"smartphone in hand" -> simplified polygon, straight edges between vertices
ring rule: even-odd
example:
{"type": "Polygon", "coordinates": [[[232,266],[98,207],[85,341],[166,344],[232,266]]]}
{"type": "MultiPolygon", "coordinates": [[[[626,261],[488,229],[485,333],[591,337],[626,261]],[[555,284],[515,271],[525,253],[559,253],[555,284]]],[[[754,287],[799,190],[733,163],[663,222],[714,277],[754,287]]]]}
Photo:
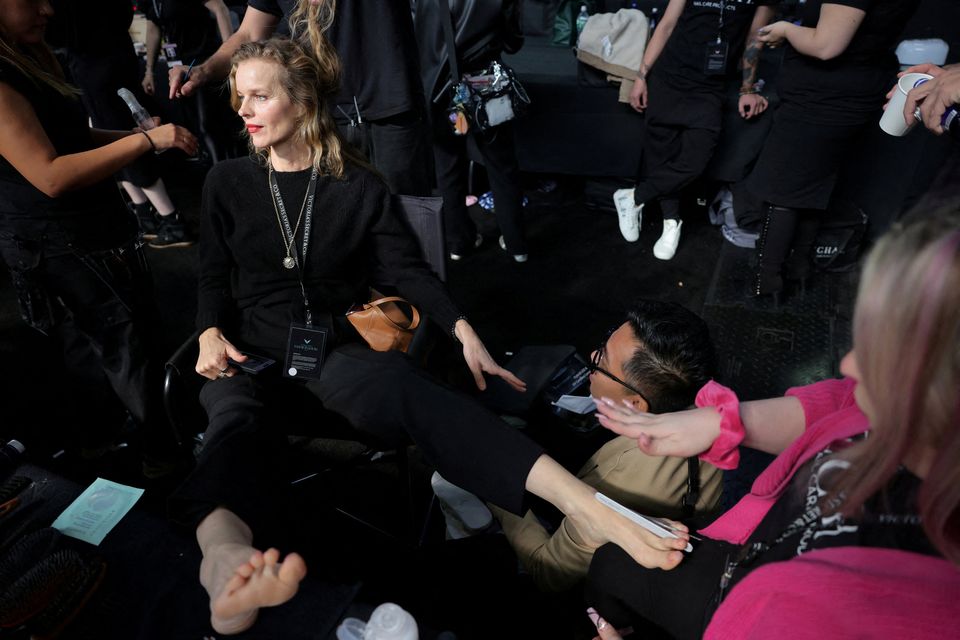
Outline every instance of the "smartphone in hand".
{"type": "Polygon", "coordinates": [[[254,354],[244,352],[240,352],[248,358],[243,363],[228,359],[228,363],[232,366],[235,367],[248,374],[255,375],[275,364],[275,360],[254,354]]]}

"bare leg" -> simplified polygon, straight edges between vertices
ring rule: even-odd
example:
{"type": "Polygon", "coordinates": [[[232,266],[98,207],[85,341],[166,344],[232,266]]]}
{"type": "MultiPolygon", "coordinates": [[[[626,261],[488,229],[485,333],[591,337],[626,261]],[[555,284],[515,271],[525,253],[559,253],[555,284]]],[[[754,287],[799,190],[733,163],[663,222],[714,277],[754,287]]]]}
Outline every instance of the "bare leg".
{"type": "Polygon", "coordinates": [[[607,542],[613,542],[621,547],[643,566],[650,568],[673,569],[682,559],[682,550],[688,541],[682,538],[661,538],[649,532],[610,509],[595,499],[595,489],[581,481],[548,456],[543,455],[536,461],[527,477],[526,489],[551,503],[567,516],[572,524],[571,536],[584,545],[596,548],[607,542]]]}
{"type": "Polygon", "coordinates": [[[197,528],[197,539],[203,555],[200,570],[200,581],[210,597],[211,625],[220,634],[233,634],[241,632],[252,626],[261,607],[275,606],[290,600],[297,592],[300,582],[306,574],[306,565],[297,553],[290,553],[280,564],[278,551],[272,548],[263,553],[252,546],[252,531],[235,513],[219,507],[206,517],[197,528]]]}
{"type": "Polygon", "coordinates": [[[160,216],[166,216],[175,212],[176,208],[172,202],[161,177],[157,181],[148,187],[143,187],[142,190],[160,216]]]}
{"type": "Polygon", "coordinates": [[[139,187],[128,181],[122,180],[121,184],[133,203],[136,205],[142,204],[148,201],[146,194],[139,187]]]}

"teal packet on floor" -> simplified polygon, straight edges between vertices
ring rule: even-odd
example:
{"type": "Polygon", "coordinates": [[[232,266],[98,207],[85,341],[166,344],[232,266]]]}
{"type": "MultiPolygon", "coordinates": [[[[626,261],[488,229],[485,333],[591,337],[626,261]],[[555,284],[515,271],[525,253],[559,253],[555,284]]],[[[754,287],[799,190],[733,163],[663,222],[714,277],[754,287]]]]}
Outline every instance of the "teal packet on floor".
{"type": "Polygon", "coordinates": [[[63,534],[98,546],[106,536],[130,510],[142,495],[145,490],[98,478],[57,517],[52,526],[63,534]]]}

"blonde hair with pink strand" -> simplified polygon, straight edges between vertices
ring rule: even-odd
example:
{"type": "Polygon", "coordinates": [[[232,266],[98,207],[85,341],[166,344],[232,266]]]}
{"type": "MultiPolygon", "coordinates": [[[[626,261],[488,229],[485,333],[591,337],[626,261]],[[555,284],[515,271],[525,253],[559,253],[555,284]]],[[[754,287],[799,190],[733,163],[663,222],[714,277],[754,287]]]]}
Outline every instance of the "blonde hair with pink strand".
{"type": "Polygon", "coordinates": [[[960,564],[960,211],[913,220],[888,232],[870,254],[861,279],[854,320],[854,344],[860,376],[872,404],[870,437],[843,455],[853,462],[833,492],[845,494],[842,512],[855,517],[866,500],[884,487],[898,467],[908,456],[926,451],[934,452],[919,494],[919,508],[926,533],[935,546],[954,564],[960,564]]]}

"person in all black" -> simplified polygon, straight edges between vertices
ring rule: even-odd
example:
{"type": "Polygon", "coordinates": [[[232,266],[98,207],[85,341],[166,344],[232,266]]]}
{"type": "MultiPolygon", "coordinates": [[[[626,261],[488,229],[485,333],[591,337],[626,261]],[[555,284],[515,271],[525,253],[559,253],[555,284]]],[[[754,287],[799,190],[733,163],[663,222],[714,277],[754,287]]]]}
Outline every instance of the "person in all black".
{"type": "Polygon", "coordinates": [[[157,314],[152,298],[152,283],[139,240],[135,217],[128,211],[110,176],[148,151],[178,148],[192,155],[196,150],[196,140],[188,131],[171,124],[145,131],[91,129],[77,89],[67,84],[53,54],[43,41],[44,29],[53,12],[49,3],[32,0],[1,0],[0,5],[0,119],[5,125],[0,141],[0,252],[11,273],[26,323],[72,347],[70,364],[81,368],[88,362],[95,362],[144,434],[145,472],[156,475],[168,470],[176,446],[159,401],[161,364],[154,357],[149,325],[157,314]]]}
{"type": "Polygon", "coordinates": [[[638,240],[643,206],[649,201],[658,200],[663,216],[663,232],[653,248],[654,257],[663,260],[673,259],[679,243],[682,223],[679,207],[679,192],[701,175],[711,158],[720,136],[724,92],[742,54],[742,80],[738,108],[742,118],[749,119],[763,113],[768,103],[758,92],[755,83],[761,45],[756,39],[757,30],[772,19],[771,0],[742,0],[735,2],[718,2],[703,0],[671,0],[648,43],[630,97],[633,108],[646,114],[638,179],[634,188],[617,190],[613,196],[622,235],[630,242],[638,240]]]}
{"type": "Polygon", "coordinates": [[[455,134],[447,115],[454,89],[461,79],[452,79],[447,47],[439,2],[449,2],[460,72],[464,74],[475,74],[499,59],[502,52],[514,53],[522,46],[523,38],[520,22],[520,3],[513,0],[484,0],[458,3],[451,0],[417,0],[414,21],[420,52],[420,67],[425,91],[430,101],[438,189],[444,200],[444,217],[447,246],[451,259],[457,260],[482,244],[482,238],[468,214],[466,203],[468,176],[468,140],[475,144],[483,159],[494,198],[494,211],[501,234],[500,245],[518,262],[526,262],[528,250],[523,227],[523,212],[519,165],[514,147],[513,122],[508,121],[484,133],[472,125],[466,136],[455,134]]]}
{"type": "Polygon", "coordinates": [[[314,47],[324,47],[328,37],[340,58],[339,90],[331,99],[331,109],[346,138],[360,150],[384,177],[393,194],[428,196],[432,192],[431,151],[424,109],[423,92],[417,72],[417,53],[408,1],[402,0],[249,0],[248,7],[238,30],[208,59],[194,67],[188,81],[183,81],[187,66],[173,68],[170,72],[170,96],[189,95],[202,85],[224,79],[230,71],[230,57],[242,43],[266,39],[274,34],[290,35],[292,22],[297,25],[296,36],[308,39],[314,47]]]}
{"type": "MultiPolygon", "coordinates": [[[[230,12],[223,0],[151,0],[142,5],[147,22],[145,68],[142,83],[146,95],[154,96],[156,83],[154,67],[160,52],[161,36],[165,37],[167,43],[175,46],[177,58],[187,65],[207,58],[233,33],[230,12]]],[[[184,118],[190,129],[197,132],[213,162],[230,157],[236,157],[245,153],[239,136],[242,124],[231,109],[222,87],[207,85],[190,100],[185,101],[184,118]]]]}
{"type": "MultiPolygon", "coordinates": [[[[319,400],[326,411],[341,415],[355,428],[397,445],[413,440],[446,477],[513,512],[522,512],[526,490],[551,502],[575,523],[579,542],[591,548],[611,538],[628,550],[642,550],[641,560],[680,543],[655,538],[594,500],[593,490],[566,471],[525,436],[464,395],[432,379],[398,351],[371,351],[343,316],[352,305],[367,300],[371,283],[391,285],[462,342],[464,358],[480,389],[485,388],[484,373],[498,376],[520,391],[525,384],[495,362],[420,255],[418,244],[391,204],[391,196],[384,182],[341,144],[321,88],[332,86],[331,61],[319,62],[310,50],[287,38],[242,45],[235,55],[230,87],[258,157],[220,162],[211,170],[204,189],[198,314],[199,346],[196,371],[208,379],[199,396],[210,420],[196,467],[170,499],[175,518],[194,527],[203,556],[200,578],[210,597],[213,628],[220,633],[236,633],[253,625],[259,607],[281,604],[295,595],[306,568],[301,556],[290,554],[281,562],[276,548],[262,553],[252,546],[253,534],[274,528],[283,516],[285,408],[319,400]],[[246,351],[278,362],[254,375],[242,371],[246,351]],[[326,343],[325,357],[316,347],[326,343]]],[[[317,411],[318,423],[331,419],[317,411]]]]}
{"type": "Polygon", "coordinates": [[[937,620],[918,620],[887,597],[889,587],[871,587],[870,573],[878,567],[874,549],[896,549],[903,582],[897,586],[896,570],[887,566],[896,588],[910,589],[910,563],[930,560],[953,576],[960,561],[960,495],[956,490],[960,431],[960,210],[951,210],[923,215],[891,230],[878,244],[865,265],[854,316],[854,345],[839,367],[845,377],[790,389],[784,397],[740,403],[732,391],[712,382],[698,393],[698,409],[659,416],[635,412],[618,403],[600,403],[601,423],[619,434],[638,438],[641,449],[653,455],[698,455],[728,470],[738,466],[738,444],[779,455],[754,482],[749,494],[699,534],[702,538],[675,570],[663,571],[646,569],[609,544],[599,549],[589,570],[587,600],[606,621],[604,640],[617,637],[609,630],[632,624],[639,633],[659,638],[658,630],[673,638],[772,637],[782,613],[799,626],[779,626],[797,638],[832,634],[826,620],[845,617],[854,609],[871,614],[850,624],[865,637],[885,637],[894,622],[936,636],[955,628],[955,620],[936,611],[937,620]],[[796,595],[790,602],[779,601],[751,579],[757,570],[768,584],[800,562],[842,558],[845,548],[859,562],[837,567],[837,579],[859,573],[862,581],[848,593],[840,586],[821,593],[811,584],[790,585],[796,595]],[[710,621],[734,595],[740,603],[753,602],[748,614],[720,629],[710,621]]]}
{"type": "MultiPolygon", "coordinates": [[[[151,106],[140,89],[141,77],[138,61],[129,32],[133,15],[132,4],[127,0],[111,0],[99,4],[95,12],[82,0],[55,0],[56,13],[52,25],[53,44],[65,48],[67,55],[67,68],[72,82],[82,89],[81,98],[95,127],[106,129],[127,129],[136,125],[125,103],[117,94],[118,89],[127,88],[151,111],[151,106]]],[[[150,154],[145,154],[123,168],[119,175],[121,184],[131,200],[144,236],[154,248],[182,247],[193,243],[192,235],[181,219],[162,179],[160,163],[150,154]]]]}
{"type": "Polygon", "coordinates": [[[811,253],[822,211],[826,211],[840,168],[866,125],[875,121],[898,66],[894,50],[899,34],[919,4],[917,0],[811,0],[801,7],[801,25],[780,21],[763,29],[759,39],[769,45],[787,45],[777,87],[781,101],[770,133],[745,187],[766,204],[757,248],[758,266],[752,293],[757,296],[778,296],[784,286],[784,279],[803,283],[812,271],[811,253]]]}

